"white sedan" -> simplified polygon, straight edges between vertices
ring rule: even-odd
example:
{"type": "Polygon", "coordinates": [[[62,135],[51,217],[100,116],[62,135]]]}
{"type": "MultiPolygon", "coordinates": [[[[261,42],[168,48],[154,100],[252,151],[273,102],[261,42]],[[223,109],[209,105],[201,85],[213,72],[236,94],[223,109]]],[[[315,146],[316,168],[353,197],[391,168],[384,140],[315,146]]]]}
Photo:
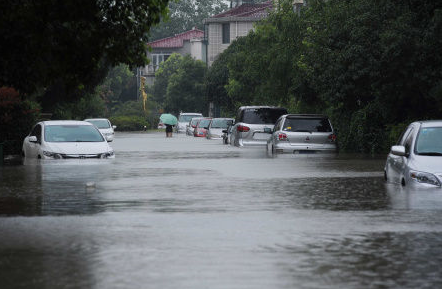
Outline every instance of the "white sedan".
{"type": "Polygon", "coordinates": [[[113,141],[116,127],[115,125],[111,125],[111,123],[108,119],[104,118],[96,118],[94,119],[85,119],[84,121],[90,122],[96,126],[106,139],[109,143],[113,141]]]}
{"type": "Polygon", "coordinates": [[[442,187],[442,121],[418,121],[409,125],[402,135],[398,144],[392,147],[390,153],[387,158],[386,164],[384,170],[386,180],[393,182],[400,183],[404,186],[415,185],[438,188],[442,187]]]}
{"type": "Polygon", "coordinates": [[[22,148],[22,153],[25,158],[50,159],[66,159],[75,158],[79,159],[102,158],[115,158],[113,150],[96,126],[88,122],[82,121],[61,120],[59,121],[45,121],[37,123],[29,134],[24,140],[22,148]]]}

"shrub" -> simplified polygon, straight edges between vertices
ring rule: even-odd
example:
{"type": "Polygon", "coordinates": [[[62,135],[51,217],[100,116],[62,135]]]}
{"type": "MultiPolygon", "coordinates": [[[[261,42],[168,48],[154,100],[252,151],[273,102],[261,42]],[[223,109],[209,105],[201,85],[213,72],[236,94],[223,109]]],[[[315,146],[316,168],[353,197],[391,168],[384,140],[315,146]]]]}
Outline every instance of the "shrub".
{"type": "Polygon", "coordinates": [[[110,118],[110,120],[112,124],[117,126],[117,130],[120,131],[139,131],[144,129],[144,126],[149,127],[149,123],[143,117],[137,116],[115,116],[110,118]]]}
{"type": "Polygon", "coordinates": [[[37,121],[40,115],[40,108],[37,103],[30,101],[22,101],[17,91],[12,88],[6,87],[0,87],[0,143],[3,143],[4,149],[4,154],[20,154],[22,142],[25,136],[28,134],[32,127],[37,121]]]}

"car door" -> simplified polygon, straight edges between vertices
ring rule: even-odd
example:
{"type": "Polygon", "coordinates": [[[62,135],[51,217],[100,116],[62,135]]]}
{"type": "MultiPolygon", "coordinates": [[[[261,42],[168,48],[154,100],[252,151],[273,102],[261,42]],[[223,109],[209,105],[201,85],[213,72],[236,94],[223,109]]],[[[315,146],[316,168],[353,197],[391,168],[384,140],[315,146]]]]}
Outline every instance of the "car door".
{"type": "Polygon", "coordinates": [[[37,124],[32,130],[30,134],[26,139],[24,144],[25,156],[31,158],[37,158],[38,156],[41,144],[42,134],[42,128],[41,124],[37,124]],[[37,142],[30,142],[28,138],[32,136],[34,136],[37,138],[37,142]]]}
{"type": "MultiPolygon", "coordinates": [[[[398,156],[391,153],[389,155],[389,161],[388,163],[390,171],[390,178],[396,182],[400,182],[404,171],[404,169],[408,162],[408,158],[405,156],[398,156]]],[[[410,125],[405,132],[398,145],[404,146],[407,154],[410,152],[411,146],[414,136],[416,130],[414,125],[410,125]]]]}

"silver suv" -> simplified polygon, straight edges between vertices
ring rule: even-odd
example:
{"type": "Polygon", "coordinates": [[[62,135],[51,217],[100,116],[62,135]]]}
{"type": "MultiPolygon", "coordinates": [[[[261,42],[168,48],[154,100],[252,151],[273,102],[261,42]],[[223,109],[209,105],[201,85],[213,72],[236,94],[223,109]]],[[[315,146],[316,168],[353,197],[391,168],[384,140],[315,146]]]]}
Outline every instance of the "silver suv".
{"type": "Polygon", "coordinates": [[[287,114],[286,108],[267,106],[244,106],[239,108],[235,119],[235,123],[232,130],[230,143],[235,146],[265,146],[276,121],[281,115],[287,114]]]}
{"type": "Polygon", "coordinates": [[[337,152],[336,136],[333,128],[328,118],[324,115],[308,114],[288,114],[280,117],[275,124],[271,137],[268,141],[268,150],[274,153],[296,153],[300,154],[305,153],[315,153],[322,152],[333,153],[337,152]]]}

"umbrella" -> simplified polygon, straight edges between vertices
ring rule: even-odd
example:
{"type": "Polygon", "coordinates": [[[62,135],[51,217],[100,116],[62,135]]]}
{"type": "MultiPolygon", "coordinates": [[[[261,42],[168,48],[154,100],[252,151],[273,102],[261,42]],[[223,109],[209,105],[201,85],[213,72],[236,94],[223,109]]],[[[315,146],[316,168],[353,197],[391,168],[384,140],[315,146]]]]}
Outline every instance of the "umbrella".
{"type": "Polygon", "coordinates": [[[174,115],[170,114],[162,114],[160,117],[160,121],[165,124],[172,125],[176,125],[177,123],[177,119],[174,115]]]}

